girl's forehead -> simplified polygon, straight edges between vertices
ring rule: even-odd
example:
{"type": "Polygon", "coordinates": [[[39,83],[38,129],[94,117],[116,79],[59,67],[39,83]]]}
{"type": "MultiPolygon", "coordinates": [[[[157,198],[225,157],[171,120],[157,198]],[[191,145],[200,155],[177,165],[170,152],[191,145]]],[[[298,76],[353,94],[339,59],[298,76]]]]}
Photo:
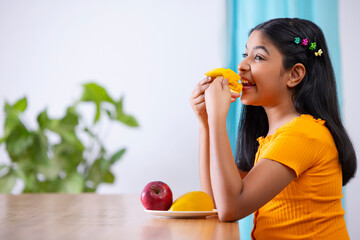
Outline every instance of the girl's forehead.
{"type": "Polygon", "coordinates": [[[246,48],[250,50],[251,49],[257,46],[265,46],[266,48],[270,48],[274,47],[273,45],[263,33],[264,32],[258,31],[260,30],[256,30],[252,32],[249,37],[246,46],[246,48]]]}

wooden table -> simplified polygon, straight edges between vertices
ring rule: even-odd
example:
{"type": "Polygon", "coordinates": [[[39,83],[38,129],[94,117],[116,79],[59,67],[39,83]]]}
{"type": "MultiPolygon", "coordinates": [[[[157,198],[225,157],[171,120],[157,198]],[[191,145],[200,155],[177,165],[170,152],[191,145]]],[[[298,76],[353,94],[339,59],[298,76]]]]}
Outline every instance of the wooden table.
{"type": "Polygon", "coordinates": [[[238,222],[226,223],[221,223],[216,215],[202,219],[172,219],[156,217],[144,212],[139,195],[108,195],[86,194],[73,195],[61,194],[25,194],[21,195],[0,195],[0,240],[25,239],[47,240],[58,239],[70,240],[75,239],[113,239],[120,240],[124,239],[134,240],[139,239],[143,240],[154,239],[158,240],[195,239],[222,239],[226,240],[239,239],[239,229],[238,222]]]}

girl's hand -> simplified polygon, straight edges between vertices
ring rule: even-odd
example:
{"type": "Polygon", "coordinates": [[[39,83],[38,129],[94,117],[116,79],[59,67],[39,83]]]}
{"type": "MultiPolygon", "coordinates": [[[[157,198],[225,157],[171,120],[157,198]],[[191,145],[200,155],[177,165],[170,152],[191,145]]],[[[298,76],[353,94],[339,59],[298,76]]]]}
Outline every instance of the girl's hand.
{"type": "Polygon", "coordinates": [[[206,89],[210,86],[210,83],[215,79],[212,77],[207,77],[202,80],[198,83],[193,91],[191,96],[190,99],[190,103],[193,110],[200,123],[206,125],[208,124],[208,118],[205,103],[205,98],[204,93],[206,89]]]}
{"type": "Polygon", "coordinates": [[[230,103],[235,101],[240,95],[239,93],[235,93],[231,92],[227,80],[222,77],[217,77],[205,91],[205,100],[208,117],[210,121],[217,120],[222,120],[226,121],[226,117],[230,106],[230,103]]]}

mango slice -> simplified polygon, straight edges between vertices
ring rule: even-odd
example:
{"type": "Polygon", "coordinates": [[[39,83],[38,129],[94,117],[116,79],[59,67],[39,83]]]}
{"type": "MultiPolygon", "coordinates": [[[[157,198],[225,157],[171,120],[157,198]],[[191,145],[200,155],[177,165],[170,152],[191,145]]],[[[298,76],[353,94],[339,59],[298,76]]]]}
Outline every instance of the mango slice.
{"type": "Polygon", "coordinates": [[[222,76],[226,79],[228,80],[230,89],[231,91],[239,93],[242,91],[242,85],[243,84],[239,83],[240,77],[237,73],[230,69],[218,68],[211,70],[204,74],[208,77],[210,76],[217,77],[222,76]]]}
{"type": "Polygon", "coordinates": [[[176,199],[171,206],[169,210],[170,211],[213,211],[214,205],[214,204],[211,197],[206,193],[201,191],[193,191],[185,194],[176,199]]]}

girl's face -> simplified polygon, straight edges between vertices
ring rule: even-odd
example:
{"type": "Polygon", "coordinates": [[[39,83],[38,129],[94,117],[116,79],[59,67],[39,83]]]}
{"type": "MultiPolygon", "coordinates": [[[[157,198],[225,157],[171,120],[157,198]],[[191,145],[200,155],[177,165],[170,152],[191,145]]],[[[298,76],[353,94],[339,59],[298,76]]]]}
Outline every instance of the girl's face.
{"type": "Polygon", "coordinates": [[[261,31],[253,31],[250,36],[247,43],[243,61],[238,65],[239,75],[241,76],[241,80],[243,84],[243,89],[241,99],[242,103],[246,105],[269,107],[277,106],[287,100],[291,99],[291,95],[286,83],[290,76],[289,71],[285,71],[282,61],[283,59],[282,55],[272,43],[265,37],[261,31]]]}

